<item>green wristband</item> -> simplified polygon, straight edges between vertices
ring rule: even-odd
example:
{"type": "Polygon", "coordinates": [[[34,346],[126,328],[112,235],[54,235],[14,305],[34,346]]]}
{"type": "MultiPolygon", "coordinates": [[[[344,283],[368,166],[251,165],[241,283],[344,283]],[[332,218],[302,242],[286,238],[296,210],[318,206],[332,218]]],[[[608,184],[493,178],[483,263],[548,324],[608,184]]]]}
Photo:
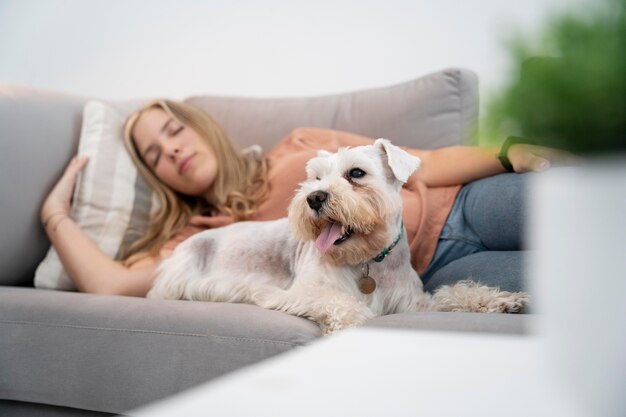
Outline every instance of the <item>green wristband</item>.
{"type": "Polygon", "coordinates": [[[536,141],[529,139],[513,136],[509,136],[503,144],[497,157],[500,162],[505,169],[509,172],[515,172],[515,171],[508,157],[508,152],[510,147],[516,144],[529,144],[534,145],[536,141]]]}

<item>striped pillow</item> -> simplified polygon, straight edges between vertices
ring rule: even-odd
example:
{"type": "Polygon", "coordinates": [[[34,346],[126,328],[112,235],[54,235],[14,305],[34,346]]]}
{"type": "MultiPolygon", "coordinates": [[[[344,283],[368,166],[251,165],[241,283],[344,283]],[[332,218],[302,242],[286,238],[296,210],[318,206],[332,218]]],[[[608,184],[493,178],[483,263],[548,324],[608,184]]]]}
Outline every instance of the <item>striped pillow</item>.
{"type": "MultiPolygon", "coordinates": [[[[79,156],[89,156],[89,162],[79,177],[74,193],[70,216],[92,241],[96,243],[106,254],[115,259],[120,259],[124,247],[131,243],[145,231],[150,213],[156,208],[153,192],[138,173],[124,146],[122,135],[124,122],[128,114],[141,106],[144,102],[105,103],[101,101],[88,101],[84,107],[83,122],[78,151],[79,156]]],[[[44,259],[37,268],[34,282],[36,287],[41,288],[65,290],[75,290],[76,288],[65,272],[55,250],[52,246],[44,259]]]]}

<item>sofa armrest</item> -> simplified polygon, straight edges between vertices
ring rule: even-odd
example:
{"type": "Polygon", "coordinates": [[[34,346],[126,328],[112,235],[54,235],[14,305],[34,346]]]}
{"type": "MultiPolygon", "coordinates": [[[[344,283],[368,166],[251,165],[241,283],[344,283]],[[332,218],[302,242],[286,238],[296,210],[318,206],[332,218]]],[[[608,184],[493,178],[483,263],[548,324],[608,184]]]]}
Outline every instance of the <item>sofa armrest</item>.
{"type": "Polygon", "coordinates": [[[0,83],[0,165],[2,169],[0,180],[0,285],[15,285],[31,282],[36,266],[45,255],[50,243],[39,223],[39,210],[44,198],[62,172],[65,165],[77,150],[83,106],[86,99],[82,98],[0,83]]]}

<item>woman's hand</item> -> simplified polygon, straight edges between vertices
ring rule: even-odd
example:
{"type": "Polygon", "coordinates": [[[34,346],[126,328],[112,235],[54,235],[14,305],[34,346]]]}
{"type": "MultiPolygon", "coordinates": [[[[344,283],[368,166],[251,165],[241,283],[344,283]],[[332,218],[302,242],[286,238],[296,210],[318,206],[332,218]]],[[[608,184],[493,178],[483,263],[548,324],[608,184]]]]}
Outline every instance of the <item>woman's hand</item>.
{"type": "Polygon", "coordinates": [[[533,172],[541,172],[546,170],[553,165],[575,165],[579,163],[580,159],[569,152],[541,146],[526,144],[514,144],[509,148],[507,156],[516,173],[533,172]]]}
{"type": "Polygon", "coordinates": [[[66,272],[75,285],[80,291],[101,294],[109,294],[139,296],[145,296],[151,287],[158,259],[147,257],[143,262],[133,265],[132,269],[127,267],[111,258],[82,231],[77,224],[68,219],[71,201],[78,175],[88,162],[88,158],[82,157],[75,157],[69,162],[63,174],[47,197],[40,212],[42,221],[47,224],[46,229],[49,238],[57,253],[66,272]]]}
{"type": "Polygon", "coordinates": [[[71,200],[78,173],[86,166],[89,158],[76,156],[70,161],[61,177],[47,197],[42,206],[40,214],[41,220],[45,225],[53,216],[59,215],[63,215],[67,216],[69,213],[71,200]]]}

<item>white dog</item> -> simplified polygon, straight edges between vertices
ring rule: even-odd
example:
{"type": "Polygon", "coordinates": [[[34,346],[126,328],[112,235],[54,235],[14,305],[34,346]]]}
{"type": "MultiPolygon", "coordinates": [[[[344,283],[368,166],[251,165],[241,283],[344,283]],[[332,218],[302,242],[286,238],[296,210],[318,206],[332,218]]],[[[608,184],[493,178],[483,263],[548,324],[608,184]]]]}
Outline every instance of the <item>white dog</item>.
{"type": "Polygon", "coordinates": [[[226,227],[206,231],[193,236],[180,245],[158,268],[156,280],[147,297],[207,301],[248,303],[308,318],[318,323],[325,334],[347,327],[361,324],[376,316],[394,313],[431,310],[454,311],[518,312],[527,300],[527,294],[504,292],[467,281],[440,289],[433,295],[423,292],[421,280],[411,266],[409,247],[402,219],[401,186],[420,165],[420,160],[384,139],[378,139],[373,145],[342,149],[333,154],[323,151],[309,161],[306,168],[308,179],[304,182],[290,205],[288,219],[264,222],[242,222],[226,227]]]}

